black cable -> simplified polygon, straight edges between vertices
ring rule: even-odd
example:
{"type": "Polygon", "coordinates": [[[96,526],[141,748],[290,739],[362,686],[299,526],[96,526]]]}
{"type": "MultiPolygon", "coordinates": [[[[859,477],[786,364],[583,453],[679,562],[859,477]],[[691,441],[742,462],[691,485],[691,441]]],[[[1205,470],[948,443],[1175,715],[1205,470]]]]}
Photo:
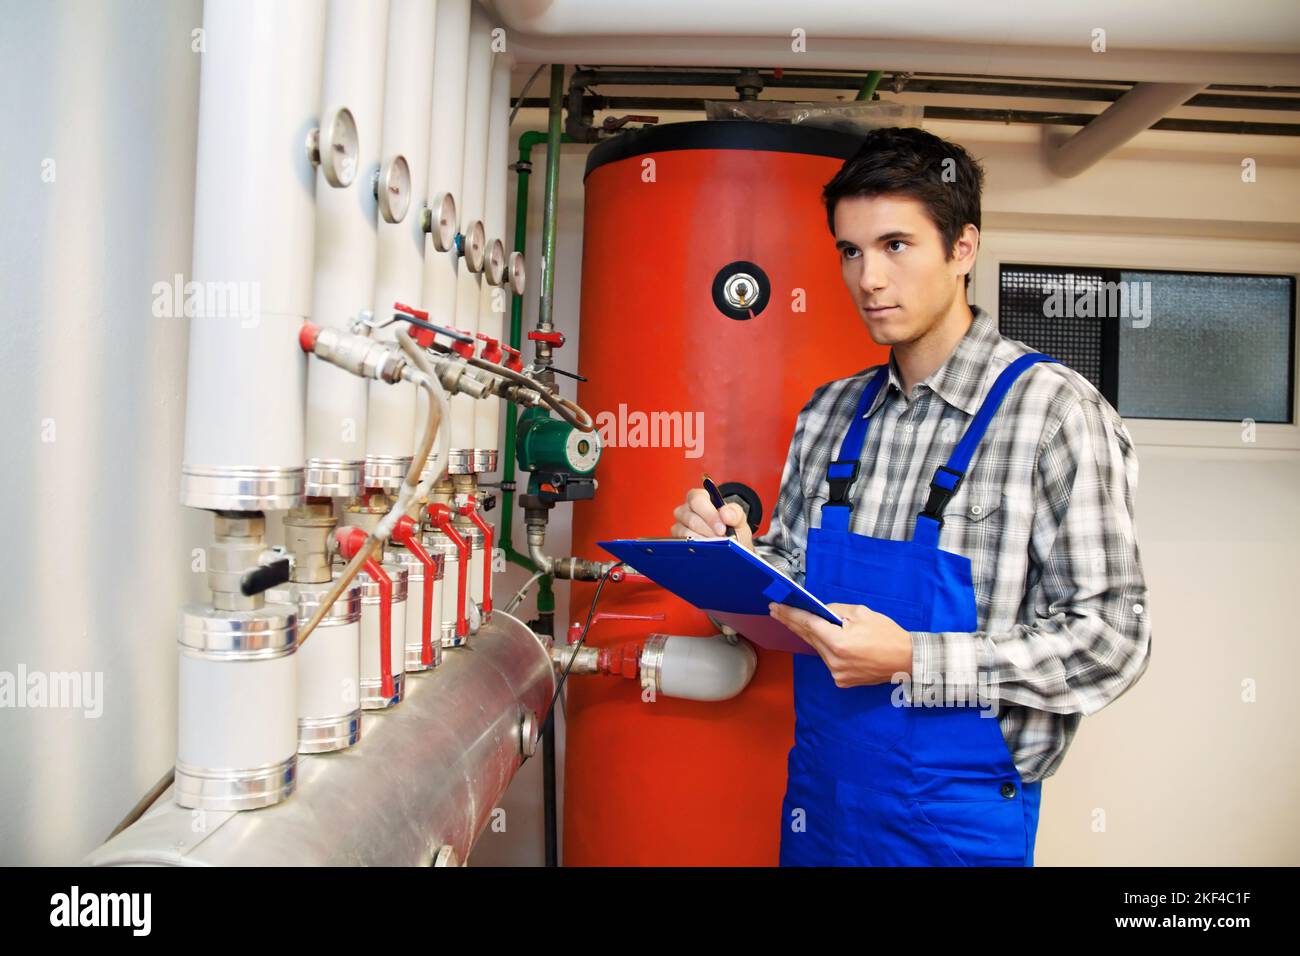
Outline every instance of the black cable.
{"type": "Polygon", "coordinates": [[[590,605],[588,614],[578,641],[571,645],[567,645],[571,650],[570,656],[562,673],[542,724],[544,728],[550,723],[555,704],[562,690],[579,651],[583,645],[593,618],[598,600],[605,584],[612,572],[626,563],[619,560],[609,567],[602,575],[598,583],[590,605]]]}
{"type": "Polygon", "coordinates": [[[395,320],[399,319],[424,330],[449,337],[459,341],[472,343],[476,341],[474,337],[453,329],[445,328],[402,312],[394,312],[392,316],[395,320]]]}

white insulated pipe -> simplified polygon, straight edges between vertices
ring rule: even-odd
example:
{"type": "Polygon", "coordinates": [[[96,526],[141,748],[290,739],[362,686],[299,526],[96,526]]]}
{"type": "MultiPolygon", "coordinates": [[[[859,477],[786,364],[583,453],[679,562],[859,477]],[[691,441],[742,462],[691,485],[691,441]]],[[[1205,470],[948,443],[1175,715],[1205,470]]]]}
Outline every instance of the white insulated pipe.
{"type": "Polygon", "coordinates": [[[1047,152],[1046,159],[1049,169],[1058,176],[1068,178],[1078,175],[1152,125],[1203,89],[1205,84],[1141,83],[1133,87],[1080,130],[1047,152]]]}
{"type": "MultiPolygon", "coordinates": [[[[508,54],[497,53],[493,64],[489,113],[484,224],[489,241],[500,240],[508,257],[512,245],[506,236],[507,222],[507,191],[508,185],[510,88],[513,60],[508,54]]],[[[500,286],[482,281],[479,311],[479,331],[499,342],[503,341],[506,314],[510,300],[509,276],[500,286]]],[[[501,399],[494,398],[476,403],[474,447],[481,450],[497,451],[499,444],[501,399]]],[[[489,456],[494,470],[496,453],[489,456]]]]}
{"type": "MultiPolygon", "coordinates": [[[[465,112],[471,0],[438,0],[432,85],[432,110],[427,177],[427,193],[431,203],[440,195],[449,194],[456,205],[458,222],[465,223],[461,205],[465,134],[465,112]]],[[[423,299],[434,323],[447,327],[456,326],[457,276],[459,257],[454,247],[438,252],[430,235],[426,239],[422,291],[423,299]]],[[[451,435],[449,469],[463,473],[468,470],[468,462],[462,462],[472,444],[456,426],[457,415],[464,416],[466,407],[472,408],[476,400],[464,395],[451,395],[451,420],[442,424],[451,435]]],[[[424,410],[419,409],[415,432],[420,434],[424,410]]]]}
{"type": "Polygon", "coordinates": [[[733,698],[748,686],[757,668],[757,656],[752,644],[740,638],[733,643],[721,634],[710,637],[699,637],[653,634],[644,643],[640,660],[642,688],[670,697],[700,701],[719,701],[733,698]]]}
{"type": "Polygon", "coordinates": [[[187,403],[181,502],[190,507],[247,511],[287,509],[302,501],[304,460],[303,407],[305,358],[298,344],[298,330],[312,307],[315,174],[306,145],[309,132],[318,125],[325,17],[325,0],[266,3],[255,0],[224,0],[205,4],[198,129],[192,282],[187,403]]]}
{"type": "MultiPolygon", "coordinates": [[[[419,212],[426,198],[435,24],[435,0],[392,0],[390,7],[383,121],[383,155],[386,160],[400,154],[406,158],[411,177],[410,210],[401,223],[378,222],[378,250],[375,268],[374,314],[381,319],[390,317],[395,301],[421,308],[424,236],[419,212]]],[[[366,444],[366,485],[393,490],[400,488],[415,447],[416,410],[419,397],[415,386],[405,381],[394,384],[370,382],[366,444]]],[[[398,324],[377,331],[380,340],[395,341],[398,324]]]]}
{"type": "MultiPolygon", "coordinates": [[[[460,231],[468,238],[475,223],[482,223],[484,219],[489,106],[493,57],[490,20],[479,5],[473,4],[471,14],[468,55],[464,142],[464,165],[460,202],[460,231]]],[[[471,272],[467,258],[462,257],[457,274],[456,315],[455,327],[471,335],[477,334],[480,290],[482,273],[471,272]]],[[[475,428],[476,406],[483,402],[457,395],[452,402],[452,444],[454,449],[466,449],[471,459],[471,470],[475,470],[475,428]]]]}
{"type": "MultiPolygon", "coordinates": [[[[346,329],[359,312],[372,308],[375,284],[377,201],[373,186],[382,160],[381,136],[388,29],[389,0],[329,0],[326,24],[321,116],[327,118],[347,107],[356,123],[358,149],[356,178],[347,188],[330,189],[323,170],[318,167],[313,320],[319,326],[346,329]]],[[[313,356],[308,361],[306,432],[306,493],[313,496],[342,497],[360,495],[366,446],[367,380],[313,356]]]]}

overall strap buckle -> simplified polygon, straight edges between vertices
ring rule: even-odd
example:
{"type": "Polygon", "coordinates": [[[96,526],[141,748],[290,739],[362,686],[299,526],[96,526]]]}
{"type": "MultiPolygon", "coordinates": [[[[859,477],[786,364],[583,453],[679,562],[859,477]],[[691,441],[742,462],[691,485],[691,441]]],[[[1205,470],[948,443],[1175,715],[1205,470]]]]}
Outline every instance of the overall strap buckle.
{"type": "Polygon", "coordinates": [[[859,473],[859,461],[835,460],[828,467],[829,498],[827,504],[831,505],[848,506],[848,494],[859,473]]]}
{"type": "Polygon", "coordinates": [[[964,472],[957,471],[945,465],[940,465],[930,483],[930,494],[921,515],[934,520],[940,528],[944,525],[943,513],[948,503],[958,490],[964,478],[964,472]]]}

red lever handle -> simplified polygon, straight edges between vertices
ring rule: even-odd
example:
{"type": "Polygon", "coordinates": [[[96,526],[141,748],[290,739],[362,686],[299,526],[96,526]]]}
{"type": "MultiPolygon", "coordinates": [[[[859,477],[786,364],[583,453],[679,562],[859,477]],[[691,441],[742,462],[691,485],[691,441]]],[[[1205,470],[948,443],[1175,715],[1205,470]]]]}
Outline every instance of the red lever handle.
{"type": "Polygon", "coordinates": [[[557,330],[556,331],[544,332],[533,330],[528,332],[527,339],[535,341],[544,341],[549,343],[556,348],[563,346],[565,341],[563,333],[557,330]]]}
{"type": "MultiPolygon", "coordinates": [[[[665,619],[664,612],[659,612],[652,614],[633,614],[614,612],[597,612],[593,617],[591,623],[592,628],[602,620],[636,620],[661,621],[665,619]]],[[[582,623],[575,622],[569,626],[568,635],[568,643],[572,644],[577,642],[581,636],[582,630],[582,623]]]]}
{"type": "Polygon", "coordinates": [[[509,346],[503,346],[506,356],[504,366],[516,372],[522,371],[523,365],[521,358],[521,354],[519,350],[509,346]]]}
{"type": "Polygon", "coordinates": [[[426,666],[432,666],[434,662],[432,639],[433,596],[437,567],[436,560],[423,549],[418,537],[418,526],[410,517],[403,517],[396,526],[392,536],[394,540],[404,545],[425,568],[422,616],[422,640],[421,661],[426,666]]]}
{"type": "Polygon", "coordinates": [[[489,336],[485,333],[481,332],[477,332],[476,337],[486,343],[481,353],[481,357],[485,360],[494,363],[500,363],[503,352],[501,343],[496,339],[489,336]]]}
{"type": "MultiPolygon", "coordinates": [[[[373,558],[368,558],[363,565],[364,571],[379,585],[381,601],[380,626],[381,680],[381,696],[390,700],[396,693],[391,661],[392,643],[391,627],[393,594],[391,578],[373,558]]],[[[359,551],[367,536],[364,530],[354,527],[336,529],[336,538],[341,552],[349,561],[359,551]]]]}
{"type": "Polygon", "coordinates": [[[436,503],[428,506],[428,513],[434,525],[451,539],[458,549],[457,588],[457,615],[456,632],[458,636],[463,638],[468,636],[468,620],[465,609],[468,586],[468,569],[470,561],[471,546],[468,540],[458,533],[452,525],[451,511],[446,504],[436,503]]]}
{"type": "Polygon", "coordinates": [[[483,610],[484,618],[490,615],[492,610],[491,591],[491,577],[492,573],[491,562],[493,551],[493,528],[482,517],[477,505],[476,497],[470,495],[467,500],[470,507],[468,515],[473,523],[483,531],[485,538],[484,553],[483,610]]]}
{"type": "MultiPolygon", "coordinates": [[[[410,326],[409,333],[419,346],[423,348],[429,348],[434,343],[435,337],[432,331],[414,326],[410,326]]],[[[422,321],[429,322],[429,312],[400,302],[395,302],[393,307],[395,311],[404,313],[422,321]]]]}

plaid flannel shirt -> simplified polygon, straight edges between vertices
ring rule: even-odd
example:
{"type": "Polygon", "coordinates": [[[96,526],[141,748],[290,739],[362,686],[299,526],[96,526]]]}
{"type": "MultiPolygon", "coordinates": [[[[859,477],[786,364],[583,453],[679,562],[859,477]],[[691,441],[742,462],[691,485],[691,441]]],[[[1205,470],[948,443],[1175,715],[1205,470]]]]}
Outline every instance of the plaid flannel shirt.
{"type": "MultiPolygon", "coordinates": [[[[963,483],[947,505],[939,547],[971,559],[979,630],[973,633],[912,633],[913,657],[908,699],[994,701],[1001,730],[1025,783],[1047,777],[1057,770],[1084,716],[1096,712],[1127,690],[1145,672],[1150,652],[1149,611],[1135,528],[1133,500],[1139,471],[1132,441],[1119,415],[1083,376],[1058,363],[1037,363],[1016,380],[980,444],[963,483]]],[[[866,414],[871,420],[852,497],[851,532],[879,538],[909,539],[937,468],[946,462],[999,372],[1016,357],[1034,350],[999,333],[993,319],[976,305],[972,325],[944,364],[906,395],[891,353],[888,382],[866,414]]],[[[864,386],[880,366],[819,386],[799,414],[769,529],[754,540],[758,553],[802,582],[807,528],[821,526],[820,508],[829,496],[827,465],[836,455],[864,386]]]]}

